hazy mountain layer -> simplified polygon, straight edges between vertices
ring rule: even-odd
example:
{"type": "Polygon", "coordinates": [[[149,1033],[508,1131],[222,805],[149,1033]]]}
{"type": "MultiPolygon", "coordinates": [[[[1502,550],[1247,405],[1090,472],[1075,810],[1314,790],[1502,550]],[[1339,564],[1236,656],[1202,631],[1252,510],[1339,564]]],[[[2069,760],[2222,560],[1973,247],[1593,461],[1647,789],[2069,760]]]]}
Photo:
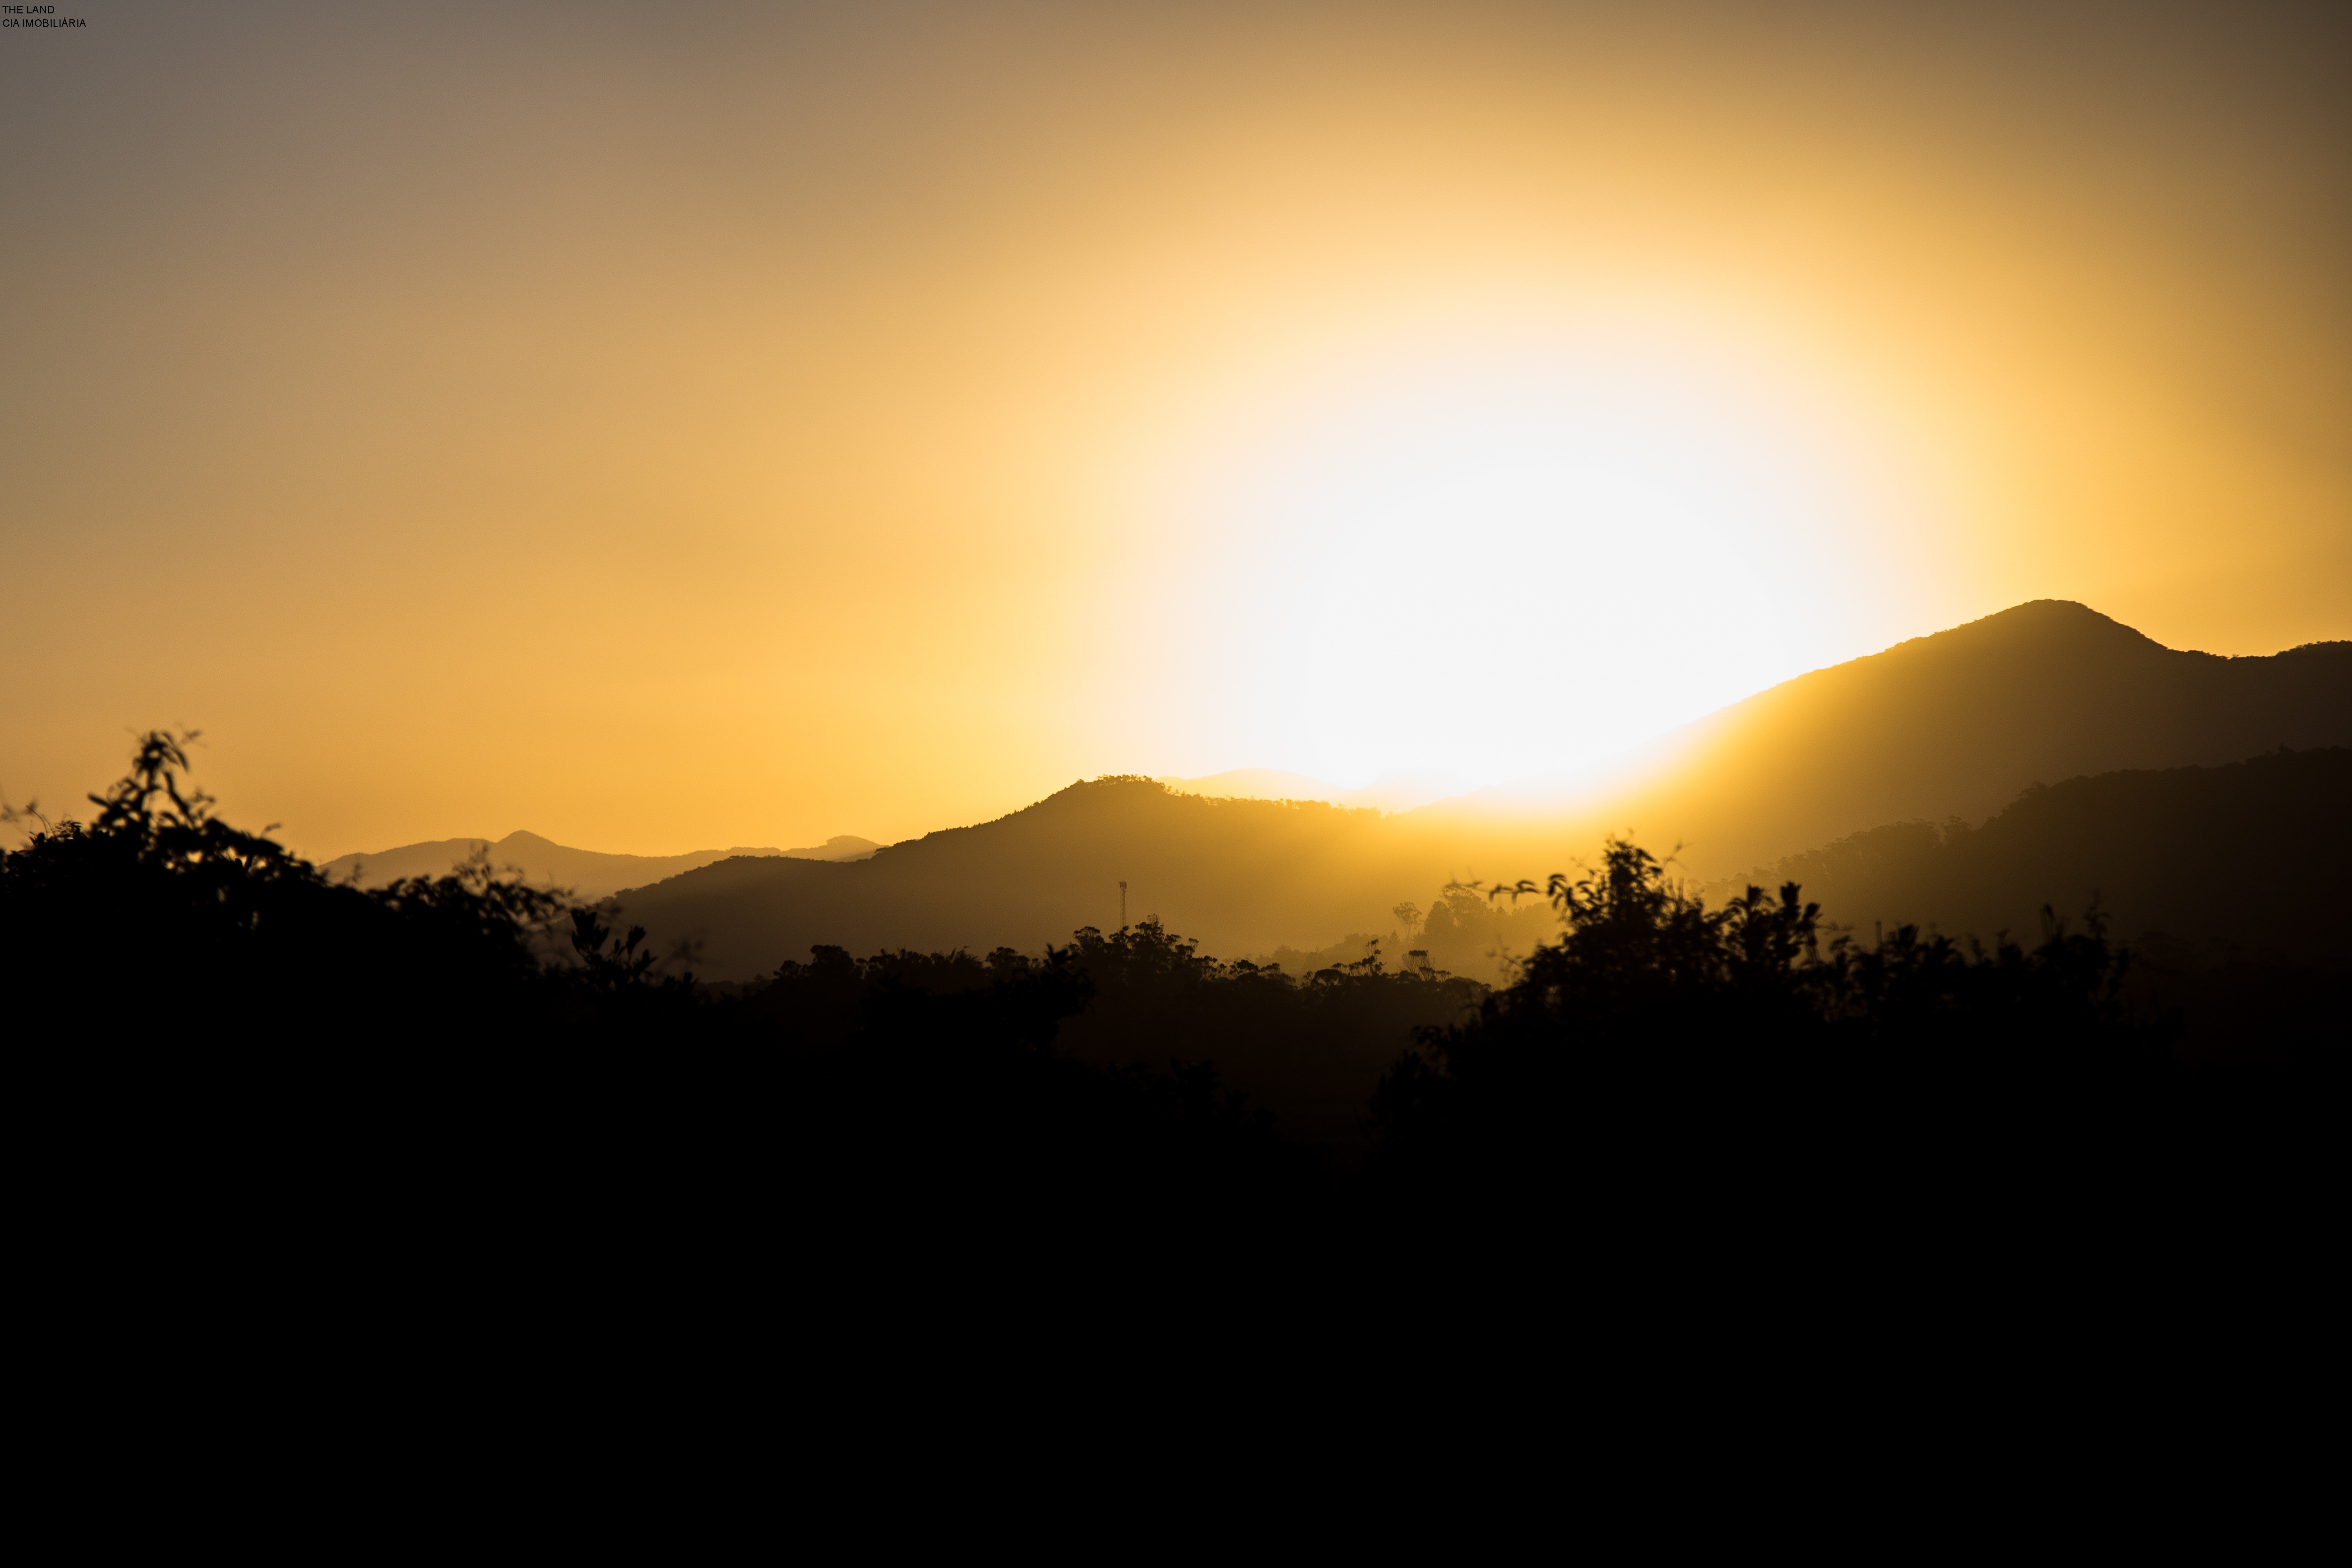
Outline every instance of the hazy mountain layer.
{"type": "Polygon", "coordinates": [[[821,846],[792,850],[742,846],[669,856],[642,856],[587,851],[563,846],[530,832],[516,831],[498,841],[456,839],[416,843],[378,852],[349,854],[325,863],[321,869],[336,880],[356,880],[361,885],[376,888],[407,877],[444,875],[478,852],[487,850],[494,868],[519,868],[527,881],[538,885],[567,887],[583,899],[601,899],[623,889],[656,882],[726,858],[740,856],[848,862],[868,856],[882,846],[854,836],[836,836],[821,846]]]}
{"type": "MultiPolygon", "coordinates": [[[[2080,605],[2043,601],[1787,683],[1690,727],[1634,781],[1575,799],[1490,791],[1392,817],[1319,804],[1184,796],[1143,778],[1081,783],[998,821],[929,834],[848,865],[736,857],[634,891],[624,904],[661,945],[698,938],[704,974],[740,979],[823,943],[854,949],[1038,947],[1083,925],[1115,926],[1124,878],[1131,919],[1154,914],[1219,956],[1324,947],[1351,934],[1393,931],[1397,904],[1435,904],[1449,879],[1538,877],[1592,861],[1607,831],[1629,831],[1702,880],[1729,875],[1890,821],[1990,817],[2036,782],[2126,769],[2234,763],[2277,747],[2352,746],[2352,644],[2323,644],[2268,657],[2231,659],[2169,650],[2080,605]]],[[[1483,927],[1458,936],[1465,956],[1496,940],[1483,927]]],[[[2081,902],[2059,886],[2040,898],[2081,902]]]]}
{"type": "Polygon", "coordinates": [[[645,924],[658,945],[690,936],[702,941],[700,973],[735,979],[764,972],[824,943],[862,953],[886,947],[989,949],[1001,945],[1035,951],[1082,926],[1117,927],[1124,879],[1130,919],[1155,915],[1219,955],[1269,951],[1297,931],[1386,931],[1396,923],[1388,909],[1409,894],[1426,904],[1445,877],[1442,868],[1419,863],[1412,843],[1375,812],[1310,804],[1178,795],[1152,779],[1129,777],[1078,783],[995,822],[940,831],[883,850],[857,864],[732,858],[633,892],[619,901],[625,919],[645,924]]]}
{"type": "MultiPolygon", "coordinates": [[[[2352,749],[2275,753],[2221,768],[2114,772],[2033,789],[1980,826],[1918,821],[1884,825],[1758,871],[1746,880],[1769,887],[1797,880],[1828,917],[1870,936],[1874,925],[1922,924],[1952,935],[2039,936],[2043,904],[2076,924],[2095,899],[2109,919],[2111,934],[2129,940],[2160,933],[2213,956],[2232,946],[2306,961],[2352,958],[2352,749]]],[[[1738,882],[1711,888],[1711,903],[1738,891],[1738,882]]]]}

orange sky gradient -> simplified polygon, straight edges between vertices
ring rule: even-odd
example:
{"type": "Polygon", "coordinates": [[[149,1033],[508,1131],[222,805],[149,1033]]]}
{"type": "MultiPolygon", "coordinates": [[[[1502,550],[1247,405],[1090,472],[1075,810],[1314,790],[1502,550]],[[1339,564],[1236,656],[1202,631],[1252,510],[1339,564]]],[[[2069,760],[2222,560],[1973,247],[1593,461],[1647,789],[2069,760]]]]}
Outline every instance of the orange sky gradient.
{"type": "Polygon", "coordinates": [[[54,811],[117,772],[131,728],[198,726],[204,783],[312,856],[520,829],[625,852],[907,836],[1010,810],[1082,776],[1284,767],[1357,785],[1389,768],[1444,771],[1468,787],[1580,768],[1780,679],[2035,597],[2078,599],[2171,645],[2256,653],[2352,632],[2352,57],[2327,6],[1461,5],[179,6],[89,0],[85,30],[0,38],[0,387],[1,790],[54,811]]]}

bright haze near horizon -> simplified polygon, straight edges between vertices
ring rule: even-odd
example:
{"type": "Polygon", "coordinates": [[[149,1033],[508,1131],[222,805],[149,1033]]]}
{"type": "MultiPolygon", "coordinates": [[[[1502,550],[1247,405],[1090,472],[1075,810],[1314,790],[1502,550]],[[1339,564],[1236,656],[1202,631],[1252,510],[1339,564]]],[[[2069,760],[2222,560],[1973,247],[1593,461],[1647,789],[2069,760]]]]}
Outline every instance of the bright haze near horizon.
{"type": "Polygon", "coordinates": [[[524,828],[562,843],[644,855],[858,834],[886,841],[1014,810],[1082,776],[1286,769],[1352,788],[1392,773],[1441,774],[1468,788],[1576,770],[1787,677],[2035,598],[2076,599],[2172,646],[2252,654],[2352,632],[2352,60],[2331,7],[2268,5],[184,5],[87,0],[85,29],[0,37],[0,246],[11,294],[0,321],[1,791],[55,811],[118,772],[130,729],[201,727],[201,782],[312,856],[524,828]]]}

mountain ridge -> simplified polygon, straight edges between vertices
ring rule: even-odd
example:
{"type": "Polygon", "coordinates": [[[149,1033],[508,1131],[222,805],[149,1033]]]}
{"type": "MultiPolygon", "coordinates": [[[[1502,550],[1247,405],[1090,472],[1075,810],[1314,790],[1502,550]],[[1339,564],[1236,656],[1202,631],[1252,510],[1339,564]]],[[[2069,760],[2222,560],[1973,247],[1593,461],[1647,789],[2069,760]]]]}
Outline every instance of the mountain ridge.
{"type": "Polygon", "coordinates": [[[1717,904],[1751,884],[1769,888],[1795,880],[1828,919],[1859,932],[1902,924],[1989,939],[2003,930],[2030,941],[2038,932],[2043,909],[2077,924],[2095,905],[2124,939],[2166,942],[2213,956],[2238,950],[2305,964],[2352,958],[2352,906],[2340,896],[2352,871],[2352,747],[2275,751],[2219,767],[2119,770],[2031,787],[1983,823],[1909,821],[1880,825],[1703,890],[1717,904]],[[2265,852],[2247,838],[2255,822],[2293,832],[2292,853],[2265,852]]]}
{"type": "Polygon", "coordinates": [[[2126,768],[2218,766],[2274,748],[2352,744],[2352,642],[2310,643],[2266,655],[2227,656],[2170,648],[2076,601],[2042,599],[1790,679],[1682,727],[1582,791],[1505,787],[1435,803],[1408,816],[1458,822],[1478,814],[1549,818],[1586,836],[1630,827],[1660,844],[1680,843],[1700,876],[1722,876],[1888,821],[1990,816],[2028,784],[2126,768]]]}
{"type": "Polygon", "coordinates": [[[320,867],[329,877],[374,888],[407,877],[445,875],[476,853],[487,853],[494,869],[516,869],[533,885],[561,886],[592,902],[629,887],[657,881],[727,858],[775,858],[829,861],[863,859],[883,846],[852,835],[837,835],[821,846],[791,850],[762,846],[740,846],[667,856],[645,856],[584,850],[561,844],[522,829],[496,841],[470,838],[426,841],[378,852],[345,854],[320,867]]]}
{"type": "Polygon", "coordinates": [[[1388,931],[1401,902],[1431,903],[1453,881],[1515,882],[1589,862],[1607,831],[1628,830],[1661,854],[1680,847],[1684,874],[1709,882],[1894,821],[1990,819],[2032,783],[2127,769],[2218,766],[2286,747],[2352,746],[2352,643],[2327,643],[2241,659],[2170,649],[2077,603],[2044,600],[1785,682],[1690,727],[1658,773],[1593,799],[1484,811],[1466,797],[1393,816],[1324,804],[1188,796],[1137,776],[1082,781],[1005,817],[909,839],[850,865],[734,857],[630,892],[619,904],[663,946],[700,942],[704,974],[746,978],[812,946],[1037,949],[1085,925],[1113,926],[1126,881],[1129,919],[1153,915],[1222,956],[1323,946],[1350,932],[1388,931]]]}
{"type": "Polygon", "coordinates": [[[1386,773],[1369,785],[1353,789],[1288,770],[1269,768],[1237,768],[1199,778],[1160,777],[1154,780],[1179,791],[1218,798],[1314,800],[1335,805],[1403,812],[1448,798],[1452,792],[1433,774],[1404,772],[1386,773]]]}

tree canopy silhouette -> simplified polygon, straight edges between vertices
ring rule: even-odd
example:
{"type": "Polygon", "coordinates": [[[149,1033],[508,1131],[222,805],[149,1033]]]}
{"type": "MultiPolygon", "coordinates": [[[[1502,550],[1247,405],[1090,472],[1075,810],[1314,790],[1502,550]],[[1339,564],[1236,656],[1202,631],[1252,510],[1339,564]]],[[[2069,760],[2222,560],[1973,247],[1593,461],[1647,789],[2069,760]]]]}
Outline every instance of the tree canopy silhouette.
{"type": "Polygon", "coordinates": [[[1591,874],[1446,893],[1421,926],[1471,936],[1476,910],[1540,897],[1556,925],[1499,988],[1365,954],[1306,974],[1209,957],[1155,919],[1030,953],[812,950],[755,983],[709,988],[609,915],[471,865],[371,891],[336,883],[267,835],[230,827],[187,779],[189,736],[155,732],[86,823],[33,819],[24,846],[0,854],[0,946],[16,1065],[51,1140],[101,1198],[217,1259],[357,1233],[522,1269],[549,1247],[585,1258],[621,1237],[668,1255],[717,1259],[790,1202],[803,1245],[836,1248],[1111,1247],[1204,1263],[1471,1246],[1550,1259],[1535,1239],[1571,1237],[1591,1256],[1816,1259],[1901,1237],[1914,1246],[2085,1252],[2084,1239],[2277,1237],[2328,1213],[2319,1166],[2341,1099],[2341,984],[2302,991],[2283,1047],[2258,1058],[2184,1061],[2164,1015],[2133,1003],[2129,959],[2094,914],[2074,927],[2047,911],[2037,940],[1961,941],[1904,925],[1867,942],[1830,930],[1794,882],[1710,907],[1638,844],[1612,840],[1591,874]],[[531,1249],[512,1244],[518,1205],[533,1213],[531,1249]]]}

